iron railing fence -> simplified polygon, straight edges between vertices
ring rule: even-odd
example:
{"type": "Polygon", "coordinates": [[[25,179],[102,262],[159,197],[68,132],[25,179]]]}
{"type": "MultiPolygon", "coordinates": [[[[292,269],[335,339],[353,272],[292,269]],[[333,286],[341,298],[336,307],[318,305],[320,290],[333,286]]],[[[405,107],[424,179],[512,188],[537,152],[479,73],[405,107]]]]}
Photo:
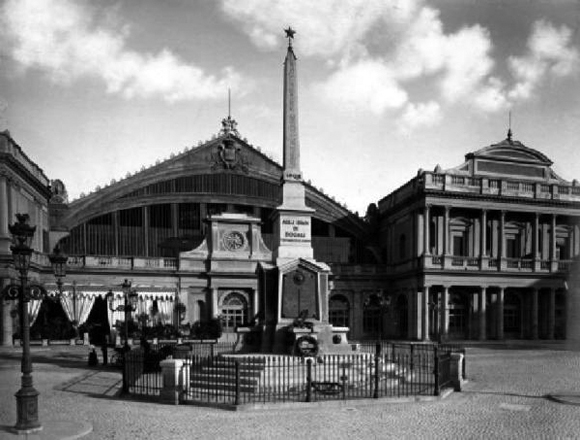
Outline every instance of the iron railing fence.
{"type": "Polygon", "coordinates": [[[378,343],[381,348],[381,353],[385,354],[389,359],[393,359],[399,355],[408,355],[411,363],[416,356],[425,356],[434,360],[436,355],[440,355],[445,353],[458,354],[463,354],[462,371],[462,377],[466,380],[466,353],[465,349],[462,345],[450,343],[433,343],[390,341],[378,341],[365,341],[356,343],[359,347],[360,351],[366,353],[376,353],[378,343]]]}
{"type": "MultiPolygon", "coordinates": [[[[188,373],[181,395],[181,402],[188,403],[238,405],[283,402],[308,402],[388,397],[403,397],[425,395],[440,395],[442,389],[451,383],[451,353],[465,351],[461,348],[428,344],[382,342],[361,344],[359,353],[324,355],[317,358],[305,358],[280,355],[243,355],[229,356],[232,351],[232,344],[200,346],[186,350],[179,346],[172,346],[174,357],[183,359],[188,373]]],[[[169,351],[160,346],[146,354],[142,348],[127,353],[123,385],[127,393],[144,397],[159,396],[163,385],[160,362],[169,351]]]]}
{"type": "Polygon", "coordinates": [[[182,398],[184,402],[238,405],[283,402],[312,402],[328,400],[348,400],[365,398],[398,397],[417,395],[434,395],[435,379],[431,361],[426,355],[419,355],[411,362],[409,355],[397,355],[393,362],[382,355],[377,356],[368,354],[349,354],[347,355],[327,355],[320,358],[304,358],[285,356],[254,356],[234,357],[222,356],[215,358],[192,357],[186,360],[186,364],[190,369],[190,380],[185,389],[182,398]]]}

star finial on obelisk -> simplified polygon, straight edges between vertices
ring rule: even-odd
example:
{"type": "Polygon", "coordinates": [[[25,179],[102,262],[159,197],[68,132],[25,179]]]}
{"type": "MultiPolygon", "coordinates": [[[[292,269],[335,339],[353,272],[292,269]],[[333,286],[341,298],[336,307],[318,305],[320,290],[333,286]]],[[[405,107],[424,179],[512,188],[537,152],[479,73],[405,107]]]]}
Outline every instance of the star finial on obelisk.
{"type": "Polygon", "coordinates": [[[294,38],[295,33],[296,35],[296,31],[294,30],[289,26],[288,28],[283,31],[286,33],[286,38],[288,38],[289,45],[291,48],[292,44],[292,41],[294,38]]]}

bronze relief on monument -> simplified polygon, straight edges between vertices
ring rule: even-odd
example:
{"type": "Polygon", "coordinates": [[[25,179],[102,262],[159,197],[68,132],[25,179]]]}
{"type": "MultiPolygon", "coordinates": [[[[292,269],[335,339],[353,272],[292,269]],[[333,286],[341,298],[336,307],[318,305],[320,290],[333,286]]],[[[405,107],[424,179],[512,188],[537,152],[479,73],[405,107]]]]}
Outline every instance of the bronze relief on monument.
{"type": "Polygon", "coordinates": [[[310,272],[299,269],[297,269],[288,273],[284,274],[283,279],[282,305],[281,316],[284,318],[295,318],[303,314],[305,318],[314,318],[318,319],[319,311],[317,296],[316,275],[310,272]]]}

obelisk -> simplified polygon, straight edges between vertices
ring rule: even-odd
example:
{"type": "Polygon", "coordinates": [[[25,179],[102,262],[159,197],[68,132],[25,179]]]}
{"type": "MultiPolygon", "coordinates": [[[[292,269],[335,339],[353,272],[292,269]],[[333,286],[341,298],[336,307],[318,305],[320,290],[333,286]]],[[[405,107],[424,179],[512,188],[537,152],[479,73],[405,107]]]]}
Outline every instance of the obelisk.
{"type": "Polygon", "coordinates": [[[277,208],[274,233],[275,239],[274,254],[277,264],[298,258],[313,259],[313,252],[311,242],[311,215],[314,210],[307,207],[305,203],[305,192],[300,165],[300,147],[298,129],[298,99],[296,57],[292,45],[295,31],[290,27],[285,30],[288,41],[288,48],[284,63],[283,130],[283,151],[282,204],[277,208]]]}

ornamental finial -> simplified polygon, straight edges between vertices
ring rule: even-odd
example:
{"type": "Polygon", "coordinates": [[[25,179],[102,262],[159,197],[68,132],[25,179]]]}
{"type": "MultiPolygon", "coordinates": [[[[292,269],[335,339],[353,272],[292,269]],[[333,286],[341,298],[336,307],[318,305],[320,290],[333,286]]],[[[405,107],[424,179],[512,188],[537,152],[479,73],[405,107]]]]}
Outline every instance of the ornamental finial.
{"type": "Polygon", "coordinates": [[[296,31],[294,30],[289,26],[288,28],[283,31],[286,33],[286,38],[288,38],[289,46],[290,48],[292,45],[292,41],[294,38],[295,33],[296,35],[296,31]]]}

